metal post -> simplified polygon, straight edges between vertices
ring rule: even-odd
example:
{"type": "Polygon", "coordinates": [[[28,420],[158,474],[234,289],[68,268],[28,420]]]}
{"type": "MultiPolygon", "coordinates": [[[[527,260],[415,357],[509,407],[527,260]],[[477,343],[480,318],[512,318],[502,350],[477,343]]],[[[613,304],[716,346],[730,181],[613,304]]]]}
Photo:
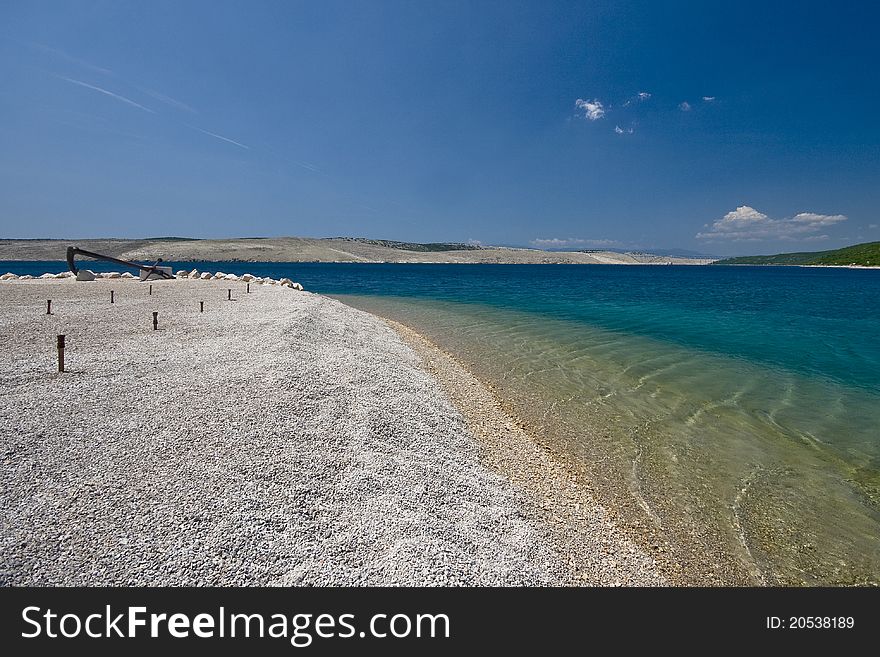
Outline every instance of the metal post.
{"type": "Polygon", "coordinates": [[[47,300],[47,315],[51,315],[52,314],[51,309],[51,300],[47,300]]]}
{"type": "Polygon", "coordinates": [[[64,361],[65,339],[65,335],[57,335],[57,343],[58,365],[58,372],[62,374],[65,370],[64,361]]]}
{"type": "Polygon", "coordinates": [[[155,311],[151,314],[153,314],[153,330],[157,330],[158,326],[158,311],[155,311]]]}
{"type": "Polygon", "coordinates": [[[250,291],[250,283],[247,283],[247,293],[251,292],[250,291]]]}
{"type": "Polygon", "coordinates": [[[231,296],[231,289],[228,289],[228,300],[232,301],[231,296]]]}
{"type": "Polygon", "coordinates": [[[204,301],[200,301],[200,312],[203,312],[204,310],[204,301]]]}
{"type": "Polygon", "coordinates": [[[150,284],[149,287],[149,295],[152,295],[152,284],[150,284]]]}
{"type": "Polygon", "coordinates": [[[114,302],[114,290],[111,290],[110,299],[110,303],[113,304],[114,302]]]}

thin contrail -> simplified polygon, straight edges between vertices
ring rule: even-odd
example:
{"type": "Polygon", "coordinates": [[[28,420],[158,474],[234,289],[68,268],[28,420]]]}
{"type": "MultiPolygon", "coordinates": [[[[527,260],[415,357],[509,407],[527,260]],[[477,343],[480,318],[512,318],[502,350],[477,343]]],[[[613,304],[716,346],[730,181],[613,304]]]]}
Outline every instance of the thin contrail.
{"type": "Polygon", "coordinates": [[[250,147],[244,144],[223,136],[203,129],[195,126],[189,126],[194,129],[205,134],[227,142],[235,145],[244,149],[250,150],[250,147]]]}
{"type": "Polygon", "coordinates": [[[132,100],[97,86],[92,85],[78,80],[62,76],[57,76],[59,78],[69,82],[98,92],[130,105],[150,113],[155,113],[154,110],[148,108],[132,100]]]}

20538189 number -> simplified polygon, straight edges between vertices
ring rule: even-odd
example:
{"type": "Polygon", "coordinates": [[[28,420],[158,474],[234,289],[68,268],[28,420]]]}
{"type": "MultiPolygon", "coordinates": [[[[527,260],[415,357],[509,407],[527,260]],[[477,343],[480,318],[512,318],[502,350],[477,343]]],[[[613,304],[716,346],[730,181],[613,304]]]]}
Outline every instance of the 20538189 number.
{"type": "Polygon", "coordinates": [[[854,627],[854,617],[838,617],[816,616],[796,617],[794,616],[789,618],[788,629],[850,629],[854,627]]]}

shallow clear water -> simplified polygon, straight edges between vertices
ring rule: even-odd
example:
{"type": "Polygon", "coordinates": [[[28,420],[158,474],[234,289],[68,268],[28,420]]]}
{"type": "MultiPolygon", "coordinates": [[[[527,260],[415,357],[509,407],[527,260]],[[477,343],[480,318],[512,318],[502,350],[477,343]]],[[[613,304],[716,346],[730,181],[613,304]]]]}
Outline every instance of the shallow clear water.
{"type": "MultiPolygon", "coordinates": [[[[855,583],[880,581],[880,284],[880,271],[813,268],[314,264],[244,263],[189,263],[180,267],[291,276],[310,290],[338,296],[351,304],[408,323],[460,358],[480,377],[494,384],[499,395],[543,442],[585,470],[603,500],[620,509],[628,522],[649,526],[673,539],[678,547],[672,556],[708,573],[736,571],[739,580],[775,583],[855,583]]],[[[0,270],[35,274],[63,269],[57,264],[3,263],[0,270]]]]}

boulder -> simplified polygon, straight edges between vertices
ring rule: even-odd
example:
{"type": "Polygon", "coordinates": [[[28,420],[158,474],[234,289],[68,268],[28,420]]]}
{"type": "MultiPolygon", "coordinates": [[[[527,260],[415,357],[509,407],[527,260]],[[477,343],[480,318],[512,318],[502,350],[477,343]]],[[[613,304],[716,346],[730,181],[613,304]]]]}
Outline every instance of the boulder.
{"type": "Polygon", "coordinates": [[[204,280],[208,280],[212,278],[212,276],[209,272],[205,272],[201,274],[200,279],[204,280]]]}
{"type": "Polygon", "coordinates": [[[55,280],[56,279],[64,279],[76,276],[73,273],[68,271],[69,272],[61,272],[54,275],[55,280]]]}
{"type": "Polygon", "coordinates": [[[225,278],[226,274],[223,272],[219,271],[215,273],[213,278],[216,280],[220,280],[225,278]]]}
{"type": "Polygon", "coordinates": [[[226,274],[223,278],[224,280],[233,281],[238,281],[239,279],[238,275],[232,274],[226,274]]]}
{"type": "Polygon", "coordinates": [[[49,273],[45,273],[41,275],[38,277],[41,279],[54,279],[56,275],[49,273]]]}
{"type": "Polygon", "coordinates": [[[176,278],[188,278],[189,274],[186,270],[180,270],[175,274],[176,278]]]}
{"type": "Polygon", "coordinates": [[[19,280],[32,280],[34,277],[31,275],[24,275],[20,277],[19,280]]]}
{"type": "Polygon", "coordinates": [[[131,279],[135,278],[135,276],[129,272],[124,272],[120,274],[120,278],[124,278],[131,279]]]}
{"type": "Polygon", "coordinates": [[[197,269],[193,269],[189,274],[189,278],[193,279],[197,279],[200,275],[197,269]]]}
{"type": "Polygon", "coordinates": [[[288,278],[282,278],[279,283],[281,285],[289,288],[298,290],[302,291],[303,289],[302,285],[296,282],[294,282],[288,278]]]}
{"type": "Polygon", "coordinates": [[[76,281],[93,281],[97,278],[93,271],[85,269],[80,269],[76,275],[76,281]]]}
{"type": "Polygon", "coordinates": [[[0,276],[0,280],[13,280],[18,278],[18,276],[12,273],[7,273],[0,276]]]}
{"type": "Polygon", "coordinates": [[[123,276],[118,272],[110,272],[106,274],[105,275],[106,278],[115,279],[121,278],[123,276]]]}
{"type": "Polygon", "coordinates": [[[251,282],[255,280],[254,276],[248,273],[246,273],[241,276],[239,280],[243,282],[251,282]]]}

